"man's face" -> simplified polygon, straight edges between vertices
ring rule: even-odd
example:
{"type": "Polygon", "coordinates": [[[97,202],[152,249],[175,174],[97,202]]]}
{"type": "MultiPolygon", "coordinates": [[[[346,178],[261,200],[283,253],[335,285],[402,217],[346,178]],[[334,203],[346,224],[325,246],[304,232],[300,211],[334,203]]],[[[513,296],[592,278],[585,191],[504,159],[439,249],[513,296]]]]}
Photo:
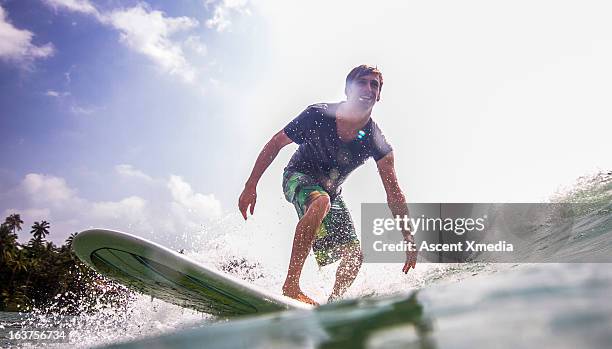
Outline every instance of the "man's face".
{"type": "Polygon", "coordinates": [[[380,94],[380,80],[379,75],[370,73],[359,77],[350,83],[347,93],[347,100],[366,109],[372,108],[375,103],[379,100],[380,94]]]}

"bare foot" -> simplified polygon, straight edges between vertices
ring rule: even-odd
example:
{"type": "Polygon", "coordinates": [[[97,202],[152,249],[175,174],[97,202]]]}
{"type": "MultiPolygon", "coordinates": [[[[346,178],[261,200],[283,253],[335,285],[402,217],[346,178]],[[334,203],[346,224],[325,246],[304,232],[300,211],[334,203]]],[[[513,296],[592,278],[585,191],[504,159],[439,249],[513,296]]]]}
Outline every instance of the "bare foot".
{"type": "Polygon", "coordinates": [[[319,306],[319,303],[315,301],[306,295],[300,290],[298,288],[297,292],[291,292],[283,291],[283,295],[297,300],[302,302],[316,306],[319,306]]]}

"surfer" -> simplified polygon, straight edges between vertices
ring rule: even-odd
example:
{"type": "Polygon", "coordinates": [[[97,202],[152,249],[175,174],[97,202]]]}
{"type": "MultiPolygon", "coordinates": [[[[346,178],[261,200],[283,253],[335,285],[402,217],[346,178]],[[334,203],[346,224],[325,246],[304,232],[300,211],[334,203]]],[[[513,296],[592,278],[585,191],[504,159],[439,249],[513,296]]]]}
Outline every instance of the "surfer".
{"type": "MultiPolygon", "coordinates": [[[[363,259],[363,255],[350,214],[342,198],[340,186],[351,172],[371,157],[375,160],[386,192],[388,204],[394,216],[407,216],[408,212],[405,197],[398,184],[395,172],[393,151],[371,116],[374,105],[379,101],[383,82],[382,74],[376,67],[361,65],[352,69],[346,78],[345,86],[346,101],[335,103],[323,103],[311,105],[271,138],[260,152],[252,171],[239,198],[238,207],[246,221],[248,209],[253,215],[257,197],[256,188],[258,181],[283,147],[293,142],[300,145],[283,171],[283,189],[285,198],[295,206],[299,219],[295,231],[289,268],[283,288],[283,295],[314,305],[318,304],[301,291],[299,283],[302,269],[309,251],[312,247],[318,266],[324,266],[340,260],[330,301],[339,297],[350,287],[357,275],[363,259]]],[[[416,265],[416,252],[408,251],[402,271],[406,273],[416,265]]],[[[409,231],[403,231],[404,239],[410,243],[415,243],[409,231]]]]}

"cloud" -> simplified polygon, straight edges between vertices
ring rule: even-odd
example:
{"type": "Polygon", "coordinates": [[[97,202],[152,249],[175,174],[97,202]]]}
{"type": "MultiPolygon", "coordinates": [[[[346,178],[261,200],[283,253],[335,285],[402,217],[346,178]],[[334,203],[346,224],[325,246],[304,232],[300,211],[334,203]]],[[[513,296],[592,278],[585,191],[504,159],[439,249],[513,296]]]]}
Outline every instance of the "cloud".
{"type": "Polygon", "coordinates": [[[96,8],[87,0],[43,0],[44,4],[45,3],[56,10],[61,9],[66,9],[75,12],[92,15],[100,18],[100,14],[96,8]]]}
{"type": "Polygon", "coordinates": [[[179,176],[171,175],[167,185],[172,195],[174,207],[178,207],[180,211],[195,214],[201,216],[219,216],[221,213],[221,209],[220,202],[212,194],[206,195],[193,192],[192,187],[179,176]]]}
{"type": "Polygon", "coordinates": [[[96,219],[104,221],[109,220],[115,221],[118,220],[132,220],[135,218],[144,218],[146,215],[145,209],[147,204],[146,200],[136,196],[132,196],[116,202],[108,201],[110,202],[96,202],[92,203],[91,215],[96,219]]]}
{"type": "Polygon", "coordinates": [[[72,94],[69,92],[61,92],[53,90],[47,90],[45,93],[46,96],[58,98],[69,96],[72,94]]]}
{"type": "Polygon", "coordinates": [[[142,180],[149,182],[149,181],[153,181],[153,178],[141,171],[128,164],[122,164],[115,166],[115,169],[118,174],[122,177],[129,178],[134,178],[142,180]]]}
{"type": "Polygon", "coordinates": [[[30,63],[36,59],[40,59],[49,57],[53,55],[54,51],[54,46],[50,43],[41,46],[37,46],[32,43],[33,33],[27,30],[18,29],[11,24],[4,9],[0,5],[0,58],[9,61],[17,62],[27,67],[30,63]]]}
{"type": "Polygon", "coordinates": [[[189,49],[201,56],[205,56],[207,53],[207,49],[206,45],[202,42],[200,37],[198,36],[192,35],[187,38],[184,42],[184,46],[189,49]]]}
{"type": "MultiPolygon", "coordinates": [[[[245,14],[250,14],[248,7],[247,9],[248,0],[222,0],[218,1],[213,13],[213,17],[205,22],[208,28],[212,28],[219,32],[227,30],[232,25],[231,18],[234,13],[245,14]]],[[[207,6],[215,1],[210,0],[206,2],[207,6]]]]}
{"type": "Polygon", "coordinates": [[[61,178],[31,173],[26,175],[21,184],[24,191],[36,204],[49,204],[62,205],[76,199],[76,193],[66,185],[65,180],[61,178]]]}
{"type": "Polygon", "coordinates": [[[184,81],[190,83],[194,81],[196,76],[196,69],[187,59],[183,47],[189,48],[200,55],[205,54],[206,48],[199,40],[198,36],[190,36],[186,41],[175,41],[171,39],[174,34],[191,30],[200,25],[197,20],[186,16],[176,17],[168,17],[164,12],[157,10],[151,10],[146,3],[140,3],[133,7],[125,9],[116,9],[106,12],[102,12],[96,9],[92,3],[86,0],[45,0],[46,4],[56,10],[60,9],[94,16],[101,24],[112,27],[120,33],[119,41],[129,48],[145,56],[164,72],[179,77],[184,81]]]}
{"type": "Polygon", "coordinates": [[[72,96],[72,95],[69,91],[63,92],[49,89],[43,95],[53,98],[57,99],[59,102],[63,104],[68,100],[69,111],[76,115],[88,115],[92,114],[101,109],[97,107],[85,107],[77,105],[74,98],[68,98],[72,96]]]}
{"type": "Polygon", "coordinates": [[[76,105],[72,105],[70,108],[70,110],[73,114],[82,115],[89,115],[94,113],[99,109],[92,107],[84,107],[76,105]]]}
{"type": "Polygon", "coordinates": [[[7,193],[1,193],[2,202],[11,202],[11,208],[3,211],[4,216],[14,213],[20,213],[27,226],[35,221],[46,220],[52,224],[52,239],[59,242],[66,238],[70,233],[96,227],[120,230],[146,236],[160,232],[162,237],[171,240],[184,233],[192,233],[202,228],[202,226],[219,218],[222,213],[221,205],[214,195],[195,192],[189,183],[178,176],[173,175],[166,179],[155,179],[130,165],[124,164],[114,168],[119,175],[142,181],[148,184],[146,196],[131,195],[115,201],[111,200],[99,201],[89,200],[78,195],[78,191],[68,185],[65,179],[51,175],[32,173],[27,174],[18,185],[7,193]]]}
{"type": "Polygon", "coordinates": [[[120,31],[120,41],[128,47],[147,56],[165,72],[181,77],[185,82],[193,82],[195,75],[195,70],[187,61],[180,44],[170,40],[170,36],[175,33],[192,29],[198,25],[198,21],[188,17],[166,17],[164,13],[156,10],[151,11],[140,4],[135,7],[124,10],[115,10],[108,14],[106,21],[116,29],[120,31]]]}
{"type": "MultiPolygon", "coordinates": [[[[197,74],[197,68],[190,63],[185,50],[199,56],[206,56],[207,48],[198,35],[190,35],[184,40],[174,40],[173,36],[178,33],[191,31],[200,25],[196,19],[184,16],[176,17],[168,17],[164,12],[157,10],[151,10],[146,3],[139,3],[133,7],[125,9],[116,9],[108,11],[99,11],[90,0],[42,0],[46,5],[56,10],[64,10],[94,16],[101,24],[111,27],[120,33],[119,41],[127,47],[145,56],[164,72],[178,77],[185,82],[190,83],[195,81],[197,74]]],[[[213,17],[206,21],[206,26],[220,32],[224,31],[231,27],[232,17],[236,14],[250,14],[247,4],[249,0],[228,0],[214,1],[206,1],[206,6],[216,3],[213,12],[213,17]]],[[[67,79],[71,78],[67,74],[67,79]]]]}

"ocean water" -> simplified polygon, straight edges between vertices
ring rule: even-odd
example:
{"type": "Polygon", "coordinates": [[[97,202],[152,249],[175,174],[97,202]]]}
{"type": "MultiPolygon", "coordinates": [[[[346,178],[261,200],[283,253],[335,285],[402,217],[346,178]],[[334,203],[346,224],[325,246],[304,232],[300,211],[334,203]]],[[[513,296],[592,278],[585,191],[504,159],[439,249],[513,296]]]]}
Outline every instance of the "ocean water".
{"type": "MultiPolygon", "coordinates": [[[[612,347],[612,269],[609,263],[523,263],[501,264],[474,263],[456,264],[421,264],[407,275],[399,274],[400,264],[370,264],[363,267],[359,277],[341,302],[323,305],[314,311],[292,311],[228,320],[197,313],[139,295],[121,309],[101,308],[91,315],[65,316],[59,310],[55,313],[36,312],[32,314],[0,313],[0,334],[27,326],[55,326],[60,323],[72,331],[69,343],[50,344],[51,347],[186,348],[425,348],[608,348],[612,347]]],[[[556,253],[573,261],[612,254],[612,173],[601,173],[581,179],[571,190],[551,198],[552,202],[578,202],[588,204],[586,209],[576,213],[570,238],[560,242],[554,231],[535,231],[533,243],[546,247],[538,249],[543,255],[556,253]]],[[[231,272],[260,286],[273,290],[279,290],[284,272],[250,258],[231,272]]],[[[306,289],[318,300],[323,300],[333,279],[333,267],[304,273],[306,289]]],[[[210,246],[188,255],[206,264],[231,252],[216,245],[214,252],[210,246]]],[[[2,339],[0,346],[41,347],[42,343],[25,344],[2,339]]]]}

